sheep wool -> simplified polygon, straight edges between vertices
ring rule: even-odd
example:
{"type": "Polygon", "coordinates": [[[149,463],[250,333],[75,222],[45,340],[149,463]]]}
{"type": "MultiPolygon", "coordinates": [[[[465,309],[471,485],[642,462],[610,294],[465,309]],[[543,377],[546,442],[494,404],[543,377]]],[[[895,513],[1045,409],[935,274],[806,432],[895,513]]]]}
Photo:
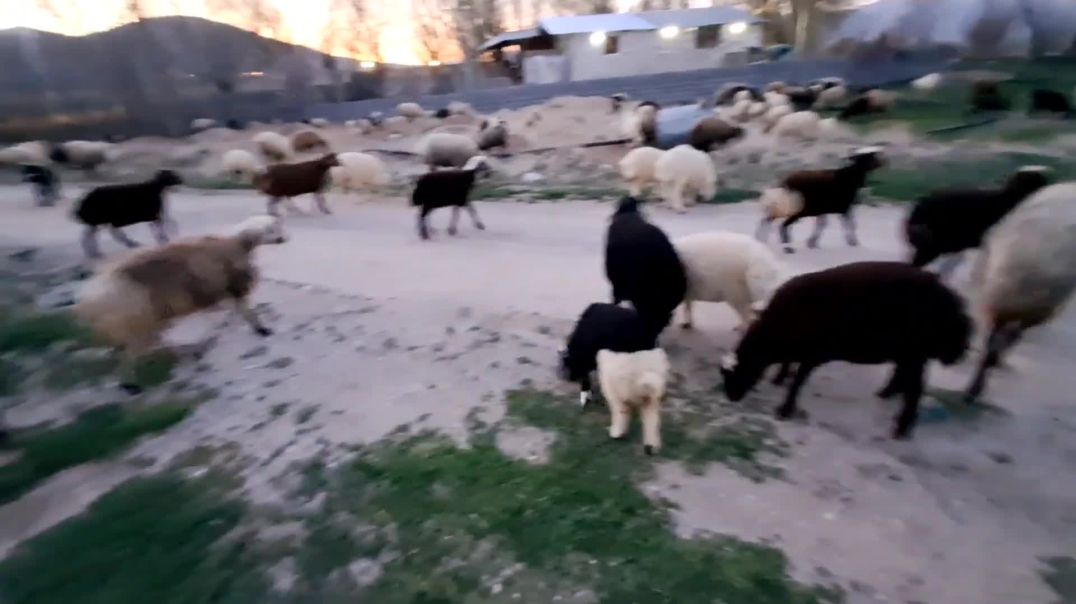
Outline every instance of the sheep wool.
{"type": "Polygon", "coordinates": [[[190,125],[190,130],[197,131],[207,130],[218,126],[218,121],[210,118],[198,118],[193,120],[190,125]]]}
{"type": "Polygon", "coordinates": [[[789,104],[779,104],[771,107],[762,117],[761,121],[763,125],[763,129],[767,132],[771,130],[781,118],[794,112],[794,110],[789,104]]]}
{"type": "Polygon", "coordinates": [[[318,133],[312,130],[302,130],[291,136],[291,148],[295,151],[300,153],[315,152],[326,152],[330,150],[330,146],[326,140],[318,133]]]}
{"type": "Polygon", "coordinates": [[[462,167],[471,158],[479,154],[478,145],[475,140],[460,134],[445,132],[436,132],[426,135],[418,145],[417,152],[431,168],[442,167],[462,167]]]}
{"type": "Polygon", "coordinates": [[[660,409],[664,397],[671,365],[666,354],[661,348],[632,353],[624,353],[602,350],[598,352],[597,361],[600,386],[610,412],[611,419],[609,434],[611,438],[620,439],[627,434],[631,410],[638,410],[643,427],[644,452],[648,455],[652,455],[661,449],[660,426],[660,409]]]}
{"type": "Polygon", "coordinates": [[[665,151],[651,147],[638,147],[630,151],[620,160],[619,165],[620,172],[626,183],[630,194],[636,197],[641,196],[643,191],[656,185],[656,163],[665,151]]]}
{"type": "Polygon", "coordinates": [[[915,90],[924,91],[932,91],[938,88],[943,81],[943,76],[939,73],[931,73],[911,81],[911,85],[915,90]]]}
{"type": "Polygon", "coordinates": [[[389,174],[384,162],[374,155],[358,152],[346,152],[338,155],[337,159],[340,165],[332,168],[330,172],[333,184],[344,191],[359,191],[364,189],[382,187],[386,186],[390,180],[389,174]]]}
{"type": "Polygon", "coordinates": [[[50,155],[58,163],[66,163],[72,166],[86,170],[93,170],[108,160],[109,152],[115,147],[112,143],[101,141],[83,141],[78,140],[65,142],[59,145],[50,155]]]}
{"type": "Polygon", "coordinates": [[[813,140],[819,137],[821,116],[812,111],[798,111],[779,118],[771,130],[773,135],[780,138],[786,137],[813,140]]]}
{"type": "Polygon", "coordinates": [[[0,165],[18,165],[22,164],[43,165],[49,163],[49,151],[46,144],[38,141],[20,143],[0,150],[0,165]]]}
{"type": "Polygon", "coordinates": [[[426,117],[427,113],[418,103],[410,102],[405,102],[403,103],[399,103],[396,107],[397,115],[410,120],[426,117]]]}
{"type": "Polygon", "coordinates": [[[815,109],[832,109],[843,103],[847,96],[847,89],[843,86],[834,86],[820,92],[814,106],[815,109]]]}
{"type": "Polygon", "coordinates": [[[266,131],[258,133],[252,138],[252,142],[258,147],[260,153],[268,160],[272,162],[278,162],[285,161],[293,155],[293,151],[291,143],[287,137],[275,132],[266,131]]]}
{"type": "Polygon", "coordinates": [[[315,128],[328,128],[331,124],[328,119],[322,118],[312,118],[308,121],[310,125],[315,128]]]}
{"type": "Polygon", "coordinates": [[[690,205],[694,205],[698,199],[709,200],[713,198],[717,189],[717,174],[713,163],[708,154],[693,148],[689,145],[680,145],[663,153],[656,163],[655,174],[665,202],[674,210],[682,212],[690,205]]]}
{"type": "Polygon", "coordinates": [[[254,176],[263,170],[262,164],[253,153],[245,150],[235,149],[226,152],[222,157],[221,162],[222,170],[226,175],[239,180],[252,180],[254,176]]]}
{"type": "Polygon", "coordinates": [[[752,102],[748,110],[748,115],[749,119],[756,119],[765,115],[769,108],[767,104],[763,102],[752,102]]]}

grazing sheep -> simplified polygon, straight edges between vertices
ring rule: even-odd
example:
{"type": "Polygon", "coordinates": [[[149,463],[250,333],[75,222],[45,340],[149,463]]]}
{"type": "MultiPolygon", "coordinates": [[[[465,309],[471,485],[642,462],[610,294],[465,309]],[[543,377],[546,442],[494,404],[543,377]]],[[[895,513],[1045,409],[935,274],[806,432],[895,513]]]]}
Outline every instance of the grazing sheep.
{"type": "Polygon", "coordinates": [[[379,127],[382,125],[385,118],[383,112],[376,111],[370,113],[367,118],[373,127],[379,127]]]}
{"type": "Polygon", "coordinates": [[[161,170],[150,180],[138,183],[100,186],[88,192],[76,205],[73,216],[86,227],[82,240],[83,249],[88,257],[97,259],[100,255],[96,238],[97,229],[107,224],[114,239],[129,248],[137,247],[138,243],[130,239],[120,228],[139,223],[150,223],[159,243],[166,243],[168,238],[165,232],[165,222],[169,220],[164,201],[164,192],[169,188],[182,184],[182,180],[176,173],[169,170],[161,170]]]}
{"type": "Polygon", "coordinates": [[[796,111],[779,118],[769,130],[772,135],[779,138],[798,138],[806,140],[813,140],[819,138],[821,117],[813,111],[796,111]]]}
{"type": "Polygon", "coordinates": [[[219,124],[217,120],[209,118],[196,118],[190,124],[190,129],[196,132],[218,127],[219,124]]]}
{"type": "Polygon", "coordinates": [[[470,158],[461,170],[446,170],[426,173],[419,177],[412,194],[412,205],[420,209],[417,222],[419,234],[422,239],[428,240],[430,230],[427,223],[427,217],[435,209],[452,206],[452,215],[448,232],[451,236],[456,234],[460,207],[467,209],[476,228],[480,230],[486,229],[469,198],[479,172],[489,172],[488,161],[484,156],[477,155],[470,158]]]}
{"type": "Polygon", "coordinates": [[[927,92],[935,90],[944,82],[944,76],[939,73],[931,73],[916,79],[911,82],[911,87],[916,90],[923,92],[927,92]]]}
{"type": "Polygon", "coordinates": [[[1052,90],[1040,89],[1034,89],[1031,94],[1030,105],[1027,113],[1031,115],[1042,112],[1059,114],[1064,117],[1072,117],[1074,113],[1072,104],[1064,94],[1052,90]]]}
{"type": "Polygon", "coordinates": [[[383,161],[374,155],[358,152],[347,152],[336,155],[339,166],[331,168],[330,173],[333,184],[347,192],[358,191],[365,189],[383,187],[389,184],[390,180],[389,173],[383,161]]]}
{"type": "Polygon", "coordinates": [[[736,311],[745,329],[754,319],[757,311],[763,308],[779,285],[786,279],[786,269],[766,246],[747,235],[729,232],[706,232],[674,239],[673,243],[687,275],[687,289],[683,304],[684,328],[691,328],[693,324],[692,301],[715,302],[726,302],[736,311]]]}
{"type": "Polygon", "coordinates": [[[775,125],[784,117],[793,113],[794,111],[790,105],[784,104],[779,104],[771,107],[761,119],[764,132],[771,132],[775,125]]]}
{"type": "Polygon", "coordinates": [[[115,147],[112,143],[101,141],[69,141],[60,144],[53,148],[49,155],[50,159],[56,163],[68,165],[89,172],[94,170],[107,161],[109,152],[115,147]]]}
{"type": "Polygon", "coordinates": [[[734,104],[726,113],[727,117],[730,119],[741,122],[745,122],[749,120],[752,107],[754,103],[750,101],[744,101],[734,104]]]}
{"type": "Polygon", "coordinates": [[[503,149],[507,147],[508,136],[507,123],[503,120],[492,121],[484,120],[481,125],[476,141],[477,146],[480,151],[484,151],[498,147],[503,149]]]}
{"type": "Polygon", "coordinates": [[[840,119],[845,120],[864,115],[868,115],[888,112],[892,107],[895,101],[891,93],[876,89],[871,89],[860,95],[845,107],[839,114],[840,119]]]}
{"type": "Polygon", "coordinates": [[[18,166],[25,165],[44,165],[50,162],[50,148],[44,143],[36,141],[15,144],[0,150],[0,165],[18,166]]]}
{"type": "Polygon", "coordinates": [[[444,132],[434,132],[425,136],[419,144],[417,150],[418,155],[422,157],[431,170],[440,167],[461,168],[473,157],[479,155],[478,145],[472,138],[459,134],[444,132]]]}
{"type": "Polygon", "coordinates": [[[847,89],[843,86],[836,86],[825,89],[819,93],[818,97],[815,102],[813,108],[817,110],[831,109],[837,107],[845,101],[848,93],[847,89]]]}
{"type": "Polygon", "coordinates": [[[642,319],[635,309],[605,303],[593,303],[588,306],[578,320],[564,348],[559,352],[560,365],[559,370],[561,379],[580,384],[580,404],[585,406],[592,394],[591,375],[597,368],[597,358],[599,351],[606,350],[617,352],[635,352],[654,349],[657,345],[655,332],[642,319]]]}
{"type": "Polygon", "coordinates": [[[370,120],[363,118],[365,119],[351,120],[345,121],[345,127],[351,129],[356,130],[362,134],[367,134],[373,129],[373,125],[370,120]]]}
{"type": "Polygon", "coordinates": [[[398,115],[405,118],[410,121],[427,116],[427,112],[417,103],[411,102],[405,102],[403,103],[399,103],[396,107],[396,111],[398,115]]]}
{"type": "Polygon", "coordinates": [[[762,94],[758,92],[755,88],[747,84],[739,82],[725,84],[721,87],[716,94],[714,100],[714,105],[724,105],[736,102],[739,100],[758,101],[763,99],[762,94]]]}
{"type": "Polygon", "coordinates": [[[476,115],[476,112],[472,106],[468,103],[460,101],[452,101],[448,103],[446,107],[451,115],[464,116],[472,116],[476,115]]]}
{"type": "Polygon", "coordinates": [[[605,271],[612,288],[612,300],[615,305],[629,300],[655,339],[668,325],[676,308],[684,299],[687,284],[684,268],[671,242],[661,229],[646,221],[639,210],[639,202],[635,198],[625,197],[619,203],[607,231],[605,251],[605,271]]]}
{"type": "Polygon", "coordinates": [[[717,192],[717,174],[713,163],[709,155],[688,145],[679,145],[662,154],[655,165],[655,175],[664,201],[677,212],[684,212],[687,206],[694,205],[699,198],[705,201],[712,199],[717,192]]]}
{"type": "Polygon", "coordinates": [[[318,133],[312,130],[302,130],[291,136],[291,148],[296,152],[300,153],[313,152],[326,153],[330,151],[330,146],[326,140],[318,133]]]}
{"type": "Polygon", "coordinates": [[[669,359],[662,349],[656,349],[627,353],[599,350],[597,357],[599,383],[611,417],[609,432],[611,438],[620,439],[627,435],[632,408],[638,411],[643,428],[644,453],[652,456],[661,448],[660,425],[660,411],[670,371],[669,359]]]}
{"type": "Polygon", "coordinates": [[[252,138],[252,142],[257,146],[260,153],[270,162],[280,162],[285,161],[293,155],[293,150],[290,142],[288,138],[278,133],[266,131],[258,133],[252,138]]]}
{"type": "Polygon", "coordinates": [[[765,115],[769,108],[767,104],[763,102],[752,102],[748,110],[748,119],[756,119],[765,115]]]}
{"type": "Polygon", "coordinates": [[[331,123],[328,119],[322,118],[310,118],[308,124],[313,127],[321,129],[330,127],[331,123]]]}
{"type": "Polygon", "coordinates": [[[935,191],[919,199],[909,214],[904,229],[906,237],[914,251],[911,263],[922,268],[942,255],[953,254],[952,258],[939,272],[944,277],[959,265],[962,251],[979,247],[986,232],[1028,197],[1049,184],[1046,168],[1039,166],[1026,166],[1014,173],[1000,189],[986,190],[945,190],[935,191]]]}
{"type": "Polygon", "coordinates": [[[298,211],[290,199],[305,194],[313,194],[318,207],[323,214],[331,213],[326,204],[323,192],[327,184],[327,174],[331,168],[340,165],[335,154],[327,154],[320,158],[303,162],[270,165],[255,177],[253,183],[255,188],[269,197],[267,204],[267,210],[270,215],[279,216],[277,207],[282,199],[294,213],[298,211]]]}
{"type": "Polygon", "coordinates": [[[25,165],[22,169],[22,181],[33,185],[38,206],[45,207],[52,206],[58,201],[60,192],[60,181],[56,172],[47,166],[25,165]]]}
{"type": "Polygon", "coordinates": [[[783,105],[787,106],[791,106],[791,101],[788,96],[778,92],[766,92],[764,95],[764,102],[772,108],[783,105]]]}
{"type": "Polygon", "coordinates": [[[782,92],[789,100],[792,106],[798,111],[804,111],[810,109],[815,103],[820,91],[814,89],[802,87],[787,87],[782,92]]]}
{"type": "Polygon", "coordinates": [[[781,188],[768,190],[761,199],[764,211],[757,233],[758,239],[765,241],[770,223],[777,218],[785,218],[780,228],[781,240],[786,253],[793,253],[788,230],[791,225],[805,217],[816,217],[815,230],[808,241],[808,247],[815,248],[826,225],[826,214],[839,214],[845,227],[846,241],[851,246],[857,246],[856,226],[852,210],[858,199],[858,192],[864,186],[868,174],[885,164],[879,147],[867,147],[856,150],[848,157],[849,163],[835,170],[816,170],[795,172],[784,179],[781,188]]]}
{"type": "Polygon", "coordinates": [[[975,111],[1007,111],[1011,106],[1011,102],[1002,94],[999,82],[993,81],[975,81],[972,86],[969,101],[971,108],[975,111]]]}
{"type": "Polygon", "coordinates": [[[656,141],[657,114],[659,110],[656,104],[649,103],[640,105],[625,114],[622,125],[624,135],[630,138],[633,144],[637,146],[648,145],[653,145],[656,141]]]}
{"type": "Polygon", "coordinates": [[[894,438],[909,438],[916,424],[926,365],[936,359],[949,366],[964,357],[973,328],[961,298],[928,272],[899,262],[857,262],[792,278],[782,285],[743,337],[734,354],[722,361],[725,393],[731,401],[740,401],[758,382],[769,365],[781,364],[778,382],[784,378],[793,364],[797,366],[784,403],[777,411],[778,418],[787,419],[796,413],[798,393],[811,373],[821,365],[835,361],[863,364],[895,363],[895,369],[887,385],[877,395],[884,398],[903,394],[903,408],[897,417],[893,434],[894,438]]]}
{"type": "Polygon", "coordinates": [[[770,92],[783,93],[787,86],[786,82],[780,81],[772,81],[765,86],[765,92],[770,92]]]}
{"type": "Polygon", "coordinates": [[[824,140],[835,141],[854,141],[858,139],[858,135],[855,130],[835,117],[822,119],[819,123],[819,138],[824,140]]]}
{"type": "Polygon", "coordinates": [[[965,395],[968,402],[976,401],[985,388],[989,371],[999,363],[1002,357],[1022,336],[1026,330],[1047,323],[1062,310],[1076,289],[1076,226],[1076,183],[1067,182],[1042,189],[1006,216],[986,237],[974,274],[977,292],[977,306],[987,332],[986,350],[965,395]]]}
{"type": "Polygon", "coordinates": [[[651,188],[657,184],[656,175],[656,163],[665,151],[652,147],[638,147],[628,152],[619,162],[620,173],[628,185],[629,194],[634,197],[640,197],[645,189],[651,188]]]}
{"type": "Polygon", "coordinates": [[[714,116],[699,120],[692,129],[689,140],[691,147],[704,152],[710,152],[714,146],[722,146],[731,141],[742,139],[745,135],[744,128],[732,125],[718,117],[714,116]]]}
{"type": "Polygon", "coordinates": [[[223,172],[232,178],[240,181],[251,182],[256,174],[260,173],[264,168],[256,156],[252,153],[245,150],[237,149],[227,151],[222,157],[221,162],[223,172]]]}
{"type": "MultiPolygon", "coordinates": [[[[253,263],[252,252],[258,245],[283,243],[286,239],[278,219],[265,216],[257,216],[244,221],[228,235],[200,237],[134,253],[96,273],[80,289],[73,313],[100,337],[125,352],[125,365],[137,360],[140,355],[156,346],[162,334],[176,319],[209,309],[224,301],[230,301],[257,334],[265,336],[271,333],[260,321],[247,301],[258,280],[258,272],[253,263]]],[[[133,394],[141,390],[135,383],[123,382],[122,387],[133,394]]]]}

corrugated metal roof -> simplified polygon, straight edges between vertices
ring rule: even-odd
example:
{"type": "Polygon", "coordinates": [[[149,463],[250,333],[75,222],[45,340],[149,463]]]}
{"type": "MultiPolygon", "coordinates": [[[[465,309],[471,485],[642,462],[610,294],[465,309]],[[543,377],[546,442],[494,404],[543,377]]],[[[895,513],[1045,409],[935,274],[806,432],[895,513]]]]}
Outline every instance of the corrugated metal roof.
{"type": "Polygon", "coordinates": [[[658,28],[672,25],[684,28],[691,28],[710,25],[717,25],[738,22],[756,23],[761,21],[746,11],[729,7],[714,7],[708,8],[650,11],[634,14],[658,28]]]}
{"type": "Polygon", "coordinates": [[[539,37],[542,34],[536,28],[517,31],[502,33],[488,40],[478,48],[481,51],[489,50],[503,46],[507,46],[514,43],[539,37]]]}
{"type": "Polygon", "coordinates": [[[638,13],[617,13],[607,14],[554,17],[543,19],[539,22],[539,28],[551,35],[561,35],[587,33],[602,31],[607,32],[632,31],[647,31],[656,29],[654,25],[640,17],[638,13]]]}

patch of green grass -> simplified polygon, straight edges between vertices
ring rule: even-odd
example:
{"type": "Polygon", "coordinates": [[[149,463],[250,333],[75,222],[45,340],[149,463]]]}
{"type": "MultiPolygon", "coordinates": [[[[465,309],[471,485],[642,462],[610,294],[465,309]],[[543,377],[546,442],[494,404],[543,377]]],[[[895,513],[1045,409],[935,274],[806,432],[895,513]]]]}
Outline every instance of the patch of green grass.
{"type": "Polygon", "coordinates": [[[1046,565],[1046,569],[1041,572],[1043,580],[1062,598],[1054,604],[1076,604],[1076,558],[1069,556],[1059,556],[1044,559],[1043,561],[1046,565]]]}
{"type": "Polygon", "coordinates": [[[729,189],[721,188],[713,198],[704,202],[705,203],[719,204],[736,203],[742,202],[750,199],[754,199],[758,197],[758,192],[753,190],[729,188],[729,189]]]}
{"type": "Polygon", "coordinates": [[[89,345],[92,341],[92,337],[88,330],[76,322],[72,314],[63,312],[49,313],[16,313],[0,319],[0,352],[31,353],[42,352],[54,344],[62,342],[72,342],[78,345],[89,345]]]}
{"type": "Polygon", "coordinates": [[[270,409],[270,414],[273,419],[278,418],[284,415],[287,411],[289,407],[289,403],[279,403],[273,405],[270,409]]]}
{"type": "Polygon", "coordinates": [[[0,359],[0,396],[9,396],[17,393],[25,377],[24,371],[15,363],[9,360],[4,359],[0,359]]]}
{"type": "Polygon", "coordinates": [[[11,448],[21,453],[16,461],[0,467],[0,503],[6,503],[18,497],[49,477],[66,469],[88,462],[109,457],[123,450],[143,435],[163,431],[182,420],[191,412],[192,404],[185,402],[167,402],[153,405],[127,408],[114,404],[95,408],[81,414],[71,423],[54,428],[14,435],[11,448]]]}
{"type": "Polygon", "coordinates": [[[936,158],[914,160],[903,165],[882,169],[871,175],[867,184],[874,195],[888,199],[910,201],[937,189],[952,188],[975,188],[1000,186],[1018,167],[1029,165],[1044,165],[1053,168],[1052,177],[1057,181],[1076,179],[1076,160],[1041,154],[1006,151],[980,157],[948,160],[936,158]]]}
{"type": "Polygon", "coordinates": [[[82,385],[97,384],[116,370],[119,364],[117,359],[112,355],[88,357],[78,356],[61,359],[54,363],[46,363],[45,367],[44,384],[47,389],[57,391],[70,389],[82,385]]]}
{"type": "Polygon", "coordinates": [[[165,350],[159,350],[147,355],[137,361],[134,366],[131,378],[134,383],[145,389],[151,389],[163,385],[171,379],[178,360],[172,352],[165,350]]]}
{"type": "Polygon", "coordinates": [[[260,604],[266,602],[267,586],[254,558],[248,554],[254,537],[235,533],[245,510],[244,505],[225,497],[212,479],[185,480],[173,474],[131,481],[103,496],[84,513],[63,523],[24,544],[0,564],[0,599],[9,604],[133,604],[151,601],[158,604],[260,604]]]}

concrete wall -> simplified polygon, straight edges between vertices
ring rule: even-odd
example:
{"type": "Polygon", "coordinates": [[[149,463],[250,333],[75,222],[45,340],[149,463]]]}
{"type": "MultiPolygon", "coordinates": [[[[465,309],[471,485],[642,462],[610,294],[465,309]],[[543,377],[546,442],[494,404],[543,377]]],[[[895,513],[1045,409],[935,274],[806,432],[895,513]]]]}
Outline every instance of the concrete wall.
{"type": "Polygon", "coordinates": [[[696,48],[696,33],[693,29],[681,31],[678,36],[671,39],[662,39],[656,31],[632,32],[619,32],[619,53],[606,55],[603,46],[591,46],[588,33],[558,37],[558,48],[568,61],[569,77],[573,81],[636,75],[715,68],[726,65],[726,54],[744,52],[749,46],[761,46],[761,27],[751,25],[744,33],[733,35],[723,28],[721,43],[715,48],[696,48]]]}

